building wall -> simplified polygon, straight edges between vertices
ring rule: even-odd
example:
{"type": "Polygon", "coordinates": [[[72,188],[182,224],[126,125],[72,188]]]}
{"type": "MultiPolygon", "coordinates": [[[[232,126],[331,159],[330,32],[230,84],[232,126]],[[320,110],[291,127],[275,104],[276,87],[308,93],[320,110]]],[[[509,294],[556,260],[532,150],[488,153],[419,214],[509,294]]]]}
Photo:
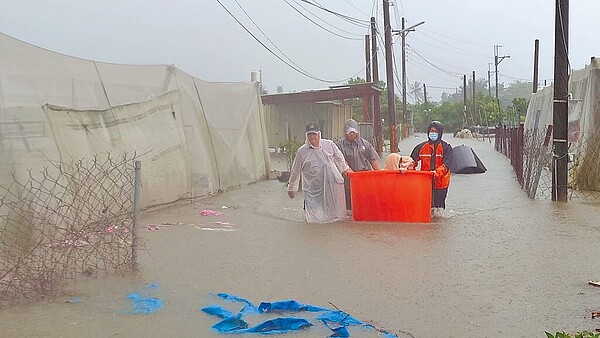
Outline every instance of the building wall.
{"type": "Polygon", "coordinates": [[[320,125],[323,138],[332,139],[338,139],[343,137],[343,130],[344,122],[351,117],[351,106],[334,102],[324,102],[320,103],[310,103],[284,104],[266,105],[264,110],[266,119],[268,142],[270,147],[277,147],[287,144],[288,140],[288,126],[291,138],[301,142],[305,141],[305,126],[310,122],[316,122],[320,125]]]}

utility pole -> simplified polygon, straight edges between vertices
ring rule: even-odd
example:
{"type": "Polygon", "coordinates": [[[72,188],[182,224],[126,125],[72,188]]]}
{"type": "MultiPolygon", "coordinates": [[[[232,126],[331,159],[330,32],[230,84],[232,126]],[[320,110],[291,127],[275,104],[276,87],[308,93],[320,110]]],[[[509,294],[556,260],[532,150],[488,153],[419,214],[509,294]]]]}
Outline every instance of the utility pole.
{"type": "Polygon", "coordinates": [[[553,106],[553,158],[555,162],[553,173],[553,179],[552,200],[556,201],[567,202],[567,182],[568,146],[567,130],[568,116],[568,83],[569,79],[568,48],[569,6],[569,0],[556,0],[555,27],[554,83],[553,106]]]}
{"type": "MultiPolygon", "coordinates": [[[[373,113],[374,133],[376,146],[375,147],[377,152],[381,157],[383,150],[382,130],[381,121],[381,117],[380,96],[375,96],[373,102],[373,113]]],[[[379,85],[378,63],[377,46],[377,31],[376,27],[375,18],[371,16],[371,51],[372,55],[371,58],[372,62],[371,63],[372,69],[373,81],[375,85],[379,85]]]]}
{"type": "MultiPolygon", "coordinates": [[[[370,35],[365,35],[365,60],[366,82],[368,83],[372,81],[371,76],[371,63],[370,40],[370,35]]],[[[366,121],[372,121],[372,95],[366,95],[362,98],[363,108],[363,119],[365,116],[366,111],[366,121]]]]}
{"type": "Polygon", "coordinates": [[[472,74],[472,101],[473,105],[472,107],[471,114],[472,122],[473,126],[475,126],[474,117],[476,109],[476,86],[475,71],[473,71],[472,74]]]}
{"type": "Polygon", "coordinates": [[[394,90],[393,71],[392,48],[392,40],[391,35],[392,31],[390,22],[389,5],[390,7],[389,0],[383,0],[384,24],[384,28],[386,64],[387,85],[388,111],[390,138],[390,152],[398,152],[398,143],[395,110],[395,97],[394,90]]]}
{"type": "Polygon", "coordinates": [[[429,111],[427,101],[427,92],[426,85],[425,82],[423,85],[424,101],[425,122],[426,123],[428,124],[429,122],[429,111]]]}
{"type": "Polygon", "coordinates": [[[463,78],[463,127],[462,125],[463,128],[468,124],[466,110],[467,112],[467,86],[466,75],[464,75],[463,78]]]}
{"type": "MultiPolygon", "coordinates": [[[[495,75],[495,97],[498,108],[498,116],[500,111],[500,104],[498,94],[498,66],[505,58],[509,58],[511,57],[506,55],[504,56],[498,56],[499,48],[503,46],[500,45],[494,45],[495,75]]],[[[499,125],[501,121],[500,116],[497,117],[499,118],[499,125]]]]}
{"type": "Polygon", "coordinates": [[[490,68],[492,64],[493,63],[488,63],[488,96],[491,96],[491,72],[490,68]]]}
{"type": "MultiPolygon", "coordinates": [[[[405,39],[407,34],[411,31],[414,31],[414,28],[425,23],[424,21],[418,23],[407,28],[405,28],[405,18],[402,18],[402,25],[401,30],[394,30],[393,33],[401,34],[402,38],[402,87],[403,117],[403,122],[407,122],[407,111],[406,88],[406,78],[407,80],[406,71],[406,43],[405,39]]],[[[414,121],[412,112],[411,112],[409,129],[407,135],[410,133],[411,126],[414,130],[414,121]]]]}
{"type": "MultiPolygon", "coordinates": [[[[402,39],[401,38],[402,44],[402,94],[403,114],[403,118],[404,126],[408,125],[407,120],[407,114],[406,91],[406,78],[407,80],[406,71],[406,36],[407,32],[403,30],[405,30],[405,18],[403,17],[401,21],[402,39]]],[[[410,129],[413,125],[412,115],[410,121],[409,129],[406,134],[408,136],[410,133],[410,129]]]]}
{"type": "Polygon", "coordinates": [[[534,61],[533,80],[533,84],[532,92],[535,93],[537,92],[538,84],[538,75],[539,55],[539,39],[536,39],[534,43],[534,61]]]}

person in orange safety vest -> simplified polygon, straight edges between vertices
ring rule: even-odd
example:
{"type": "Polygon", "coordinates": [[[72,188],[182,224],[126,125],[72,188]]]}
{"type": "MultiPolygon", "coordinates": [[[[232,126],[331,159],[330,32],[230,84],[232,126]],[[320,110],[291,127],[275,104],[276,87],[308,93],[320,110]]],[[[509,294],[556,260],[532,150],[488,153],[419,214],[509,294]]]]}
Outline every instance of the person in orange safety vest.
{"type": "Polygon", "coordinates": [[[432,196],[432,208],[440,208],[445,209],[445,202],[450,182],[450,164],[452,157],[452,148],[450,144],[442,140],[443,130],[443,125],[438,121],[434,121],[429,124],[427,131],[428,140],[416,145],[411,154],[412,159],[415,161],[415,167],[420,161],[420,171],[430,171],[434,174],[432,196]]]}

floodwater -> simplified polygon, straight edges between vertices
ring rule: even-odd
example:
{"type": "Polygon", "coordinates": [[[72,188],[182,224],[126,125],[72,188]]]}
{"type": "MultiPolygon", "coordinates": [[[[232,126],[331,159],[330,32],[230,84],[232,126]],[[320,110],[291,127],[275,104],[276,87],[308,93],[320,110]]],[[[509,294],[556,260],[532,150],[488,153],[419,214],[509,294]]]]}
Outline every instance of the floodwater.
{"type": "MultiPolygon", "coordinates": [[[[356,318],[405,337],[545,337],[544,332],[593,330],[600,327],[600,318],[591,319],[591,311],[600,311],[600,288],[588,285],[589,280],[600,280],[600,224],[597,219],[599,206],[528,199],[518,185],[508,159],[496,152],[488,141],[446,138],[454,147],[463,143],[472,147],[489,170],[485,174],[453,175],[444,218],[434,218],[430,224],[345,222],[315,225],[302,223],[302,198],[288,199],[285,186],[276,180],[264,181],[216,196],[143,214],[143,249],[140,253],[140,271],[138,275],[89,278],[68,286],[66,296],[27,306],[18,306],[0,310],[0,337],[223,337],[209,329],[218,320],[199,311],[203,307],[219,303],[210,293],[226,292],[245,298],[255,303],[288,299],[329,308],[335,306],[356,318]],[[129,315],[126,294],[144,287],[145,283],[158,283],[153,295],[164,300],[164,308],[154,315],[129,315]],[[222,216],[199,216],[203,208],[222,212],[222,216]],[[157,224],[159,231],[145,231],[147,224],[157,224]],[[78,303],[63,302],[75,296],[82,300],[78,303]],[[233,226],[216,225],[216,221],[230,222],[233,226]]],[[[331,333],[323,327],[315,327],[284,337],[326,337],[331,333]]],[[[408,154],[416,143],[423,140],[422,136],[401,141],[402,154],[408,154]]],[[[359,332],[352,337],[368,337],[377,335],[359,332]]],[[[274,167],[286,165],[274,160],[274,167]]]]}

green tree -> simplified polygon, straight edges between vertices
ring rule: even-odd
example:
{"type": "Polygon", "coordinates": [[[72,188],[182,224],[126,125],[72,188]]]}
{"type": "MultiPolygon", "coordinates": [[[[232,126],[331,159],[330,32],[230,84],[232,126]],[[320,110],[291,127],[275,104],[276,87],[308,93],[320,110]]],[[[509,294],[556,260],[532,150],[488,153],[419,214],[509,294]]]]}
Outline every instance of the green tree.
{"type": "MultiPolygon", "coordinates": [[[[346,104],[350,104],[351,106],[351,115],[353,119],[359,122],[363,121],[362,104],[362,98],[351,98],[353,99],[348,99],[344,100],[345,105],[346,104]]],[[[355,77],[357,78],[352,78],[348,80],[346,84],[350,85],[353,84],[357,84],[366,83],[366,80],[363,79],[359,77],[355,77]]]]}

